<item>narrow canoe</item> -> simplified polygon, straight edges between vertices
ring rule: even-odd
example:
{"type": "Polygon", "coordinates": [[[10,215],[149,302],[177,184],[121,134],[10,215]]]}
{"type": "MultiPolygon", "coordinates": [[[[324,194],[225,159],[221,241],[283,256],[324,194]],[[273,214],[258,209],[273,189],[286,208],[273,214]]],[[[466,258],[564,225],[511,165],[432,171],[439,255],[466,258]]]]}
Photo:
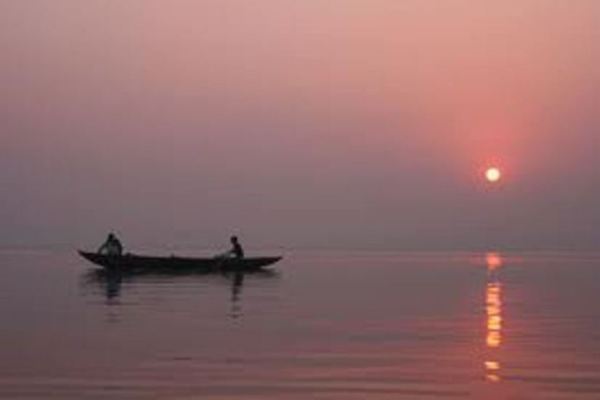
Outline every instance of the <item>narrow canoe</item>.
{"type": "Polygon", "coordinates": [[[130,270],[167,270],[171,271],[188,270],[218,271],[223,270],[255,271],[278,262],[283,257],[258,257],[238,259],[232,258],[188,258],[172,256],[170,257],[163,257],[143,256],[131,254],[127,254],[119,256],[113,255],[105,255],[91,252],[77,251],[81,256],[95,265],[101,266],[107,269],[117,269],[125,271],[130,270]]]}

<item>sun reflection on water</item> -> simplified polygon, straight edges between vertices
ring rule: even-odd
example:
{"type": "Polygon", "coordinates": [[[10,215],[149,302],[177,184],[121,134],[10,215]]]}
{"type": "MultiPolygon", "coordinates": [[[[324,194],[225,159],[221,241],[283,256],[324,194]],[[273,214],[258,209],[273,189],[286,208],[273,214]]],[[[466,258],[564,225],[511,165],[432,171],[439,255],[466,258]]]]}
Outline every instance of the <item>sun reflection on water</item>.
{"type": "Polygon", "coordinates": [[[502,291],[502,285],[498,282],[487,283],[486,294],[487,333],[486,342],[488,347],[493,348],[499,347],[502,343],[502,301],[501,297],[502,291]]]}
{"type": "Polygon", "coordinates": [[[501,380],[500,375],[501,365],[497,358],[494,350],[502,346],[503,336],[502,297],[502,285],[499,281],[497,271],[504,264],[501,255],[497,253],[488,253],[486,256],[486,262],[488,273],[488,281],[486,287],[485,299],[486,319],[486,346],[488,350],[487,360],[484,363],[486,380],[492,382],[498,382],[501,380]]]}

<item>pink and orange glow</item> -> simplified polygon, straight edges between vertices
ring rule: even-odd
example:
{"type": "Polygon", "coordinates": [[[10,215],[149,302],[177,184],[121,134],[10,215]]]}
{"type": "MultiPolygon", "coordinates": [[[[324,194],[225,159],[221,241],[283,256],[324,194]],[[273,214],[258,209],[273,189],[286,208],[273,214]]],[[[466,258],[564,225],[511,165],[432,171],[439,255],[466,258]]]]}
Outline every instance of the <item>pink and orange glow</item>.
{"type": "Polygon", "coordinates": [[[342,1],[144,0],[107,1],[41,0],[35,2],[7,1],[0,3],[1,107],[4,116],[0,139],[0,180],[5,190],[0,216],[4,226],[0,242],[64,242],[95,240],[111,228],[142,242],[217,243],[232,230],[243,232],[266,244],[285,243],[294,246],[319,246],[324,242],[343,247],[424,248],[435,242],[446,248],[483,248],[492,243],[502,246],[558,246],[556,236],[578,246],[595,247],[598,238],[584,223],[594,216],[592,209],[578,206],[600,202],[594,145],[600,122],[596,107],[600,90],[600,48],[597,44],[600,2],[583,0],[574,2],[514,0],[492,2],[405,0],[342,1]],[[478,168],[497,164],[508,183],[497,196],[482,196],[478,185],[486,185],[478,168]],[[560,207],[563,199],[580,211],[576,215],[560,207]],[[561,230],[547,230],[547,219],[561,225],[561,230]],[[511,218],[502,230],[488,229],[511,218]]]}

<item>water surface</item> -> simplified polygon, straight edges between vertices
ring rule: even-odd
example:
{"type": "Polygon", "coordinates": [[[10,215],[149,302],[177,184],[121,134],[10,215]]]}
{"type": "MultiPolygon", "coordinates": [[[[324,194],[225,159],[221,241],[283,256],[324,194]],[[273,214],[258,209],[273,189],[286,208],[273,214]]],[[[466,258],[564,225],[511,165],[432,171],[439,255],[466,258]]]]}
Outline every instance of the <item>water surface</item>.
{"type": "Polygon", "coordinates": [[[3,317],[0,333],[0,399],[441,399],[445,398],[502,399],[600,399],[600,284],[597,279],[600,268],[600,254],[583,253],[291,253],[269,273],[243,275],[144,275],[115,277],[100,273],[70,252],[3,251],[0,255],[0,312],[3,317]]]}

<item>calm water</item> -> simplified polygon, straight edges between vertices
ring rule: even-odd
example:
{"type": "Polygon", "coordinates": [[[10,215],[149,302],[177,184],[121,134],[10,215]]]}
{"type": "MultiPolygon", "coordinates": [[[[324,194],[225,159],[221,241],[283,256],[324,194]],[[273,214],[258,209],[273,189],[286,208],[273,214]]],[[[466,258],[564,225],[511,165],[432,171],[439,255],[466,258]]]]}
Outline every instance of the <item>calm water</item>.
{"type": "Polygon", "coordinates": [[[294,253],[276,266],[274,273],[238,277],[214,275],[105,277],[72,254],[44,252],[1,252],[0,311],[0,398],[17,399],[423,399],[464,398],[493,399],[600,399],[600,255],[571,253],[542,254],[417,253],[294,253]]]}

